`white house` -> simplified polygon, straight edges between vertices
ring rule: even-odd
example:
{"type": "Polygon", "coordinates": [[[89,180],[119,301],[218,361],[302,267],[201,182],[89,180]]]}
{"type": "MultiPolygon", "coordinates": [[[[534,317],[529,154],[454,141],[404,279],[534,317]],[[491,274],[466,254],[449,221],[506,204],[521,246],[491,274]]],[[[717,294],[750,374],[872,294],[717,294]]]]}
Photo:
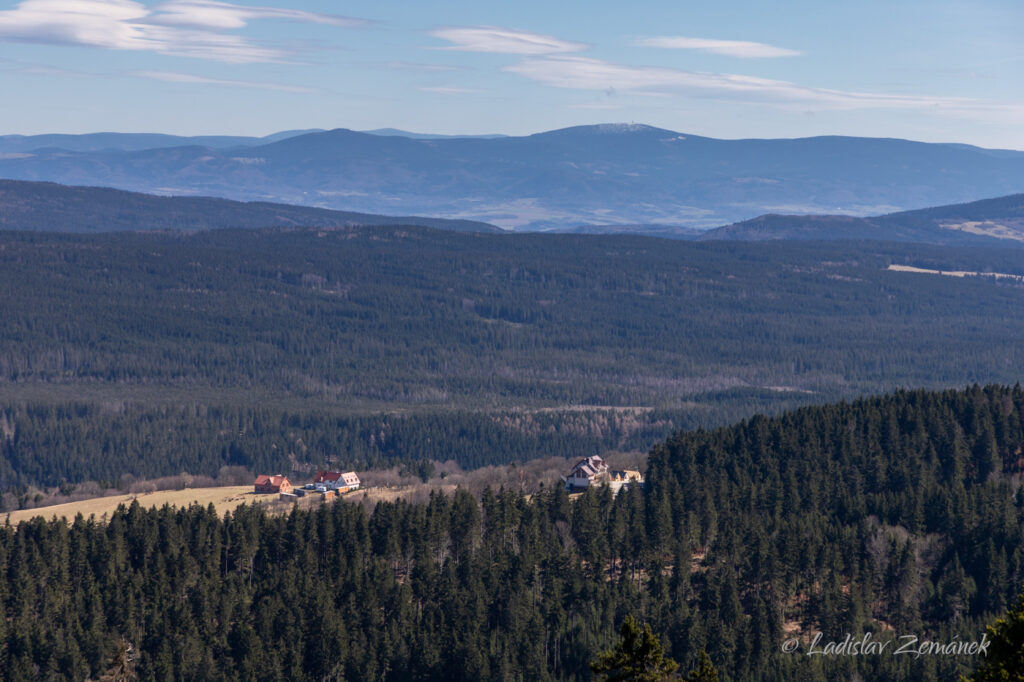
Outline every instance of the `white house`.
{"type": "Polygon", "coordinates": [[[568,491],[581,490],[604,479],[608,471],[608,466],[601,457],[595,455],[578,461],[570,471],[568,475],[562,478],[568,491]]]}
{"type": "Polygon", "coordinates": [[[360,486],[360,480],[355,472],[339,472],[319,471],[314,481],[315,490],[333,490],[341,492],[347,492],[357,490],[360,486]]]}
{"type": "Polygon", "coordinates": [[[578,492],[592,485],[609,485],[613,494],[617,494],[623,488],[635,485],[642,486],[644,482],[643,475],[637,470],[611,470],[603,459],[598,456],[592,456],[577,462],[567,476],[562,477],[566,488],[570,492],[578,492]]]}

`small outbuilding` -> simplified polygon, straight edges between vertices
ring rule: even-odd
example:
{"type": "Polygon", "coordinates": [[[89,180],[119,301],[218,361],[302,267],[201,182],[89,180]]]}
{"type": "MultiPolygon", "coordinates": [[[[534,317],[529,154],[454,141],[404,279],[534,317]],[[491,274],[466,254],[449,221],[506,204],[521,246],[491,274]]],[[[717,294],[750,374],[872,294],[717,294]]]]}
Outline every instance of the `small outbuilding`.
{"type": "Polygon", "coordinates": [[[644,483],[644,478],[640,471],[636,470],[610,470],[609,473],[608,485],[611,487],[613,494],[617,494],[621,489],[633,486],[643,487],[644,483]]]}

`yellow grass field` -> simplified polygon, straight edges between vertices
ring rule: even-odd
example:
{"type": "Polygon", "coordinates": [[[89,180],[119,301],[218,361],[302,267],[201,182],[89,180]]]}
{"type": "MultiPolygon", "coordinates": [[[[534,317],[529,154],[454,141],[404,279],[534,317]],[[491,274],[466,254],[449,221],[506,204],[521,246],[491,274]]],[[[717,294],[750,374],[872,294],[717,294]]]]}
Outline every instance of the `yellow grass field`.
{"type": "Polygon", "coordinates": [[[129,505],[135,499],[144,507],[161,507],[165,504],[178,507],[186,507],[195,502],[205,506],[212,502],[220,516],[244,503],[250,504],[277,501],[278,496],[269,494],[254,494],[252,485],[240,486],[217,487],[159,491],[148,493],[130,494],[89,499],[51,506],[10,512],[3,515],[12,525],[36,517],[48,519],[64,517],[71,522],[79,512],[86,518],[94,515],[98,519],[110,514],[121,504],[129,505]]]}
{"type": "MultiPolygon", "coordinates": [[[[204,506],[213,503],[219,516],[243,504],[260,504],[269,506],[272,512],[283,513],[291,509],[293,504],[297,504],[302,508],[309,508],[324,501],[318,494],[312,494],[290,501],[279,501],[278,494],[254,494],[252,485],[237,486],[194,488],[93,498],[62,504],[10,512],[0,514],[0,523],[8,521],[13,525],[39,516],[45,519],[64,518],[71,522],[80,512],[86,519],[93,515],[99,520],[115,511],[120,504],[129,505],[136,500],[144,507],[157,508],[167,505],[174,507],[187,507],[196,502],[204,506]]],[[[433,486],[417,485],[392,488],[368,488],[337,497],[327,501],[342,499],[352,502],[365,502],[392,501],[414,495],[424,490],[435,489],[451,494],[457,486],[451,485],[433,486]]]]}
{"type": "Polygon", "coordinates": [[[890,264],[887,270],[894,271],[927,274],[936,274],[947,276],[962,278],[969,276],[973,276],[990,277],[996,279],[1009,279],[1021,282],[1024,281],[1024,276],[1014,274],[990,272],[960,271],[948,271],[920,268],[912,266],[890,264]]]}

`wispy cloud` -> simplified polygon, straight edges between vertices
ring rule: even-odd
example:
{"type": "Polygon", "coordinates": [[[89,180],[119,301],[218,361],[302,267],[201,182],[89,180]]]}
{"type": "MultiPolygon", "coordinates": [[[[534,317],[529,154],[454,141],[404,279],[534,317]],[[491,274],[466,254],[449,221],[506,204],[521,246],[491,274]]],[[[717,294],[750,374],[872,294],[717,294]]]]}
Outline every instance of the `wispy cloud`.
{"type": "MultiPolygon", "coordinates": [[[[892,109],[918,109],[954,111],[998,110],[1003,106],[966,98],[857,92],[803,86],[790,82],[736,74],[695,72],[661,67],[631,66],[581,56],[553,55],[526,59],[518,63],[504,67],[506,71],[520,75],[553,87],[608,92],[628,92],[634,94],[671,94],[705,98],[753,101],[829,110],[851,110],[877,108],[892,109]]],[[[1014,111],[1019,107],[1009,105],[1014,111]]]]}
{"type": "Polygon", "coordinates": [[[472,94],[479,94],[486,91],[482,90],[455,86],[425,86],[418,89],[422,91],[449,95],[472,94]]]}
{"type": "Polygon", "coordinates": [[[349,27],[366,25],[368,21],[344,16],[270,7],[258,7],[238,5],[208,0],[172,0],[154,7],[156,13],[152,21],[160,24],[200,27],[210,29],[235,29],[245,27],[251,19],[275,19],[349,27]]]}
{"type": "Polygon", "coordinates": [[[317,92],[313,89],[285,84],[251,81],[214,78],[185,73],[161,71],[140,71],[130,74],[137,77],[167,82],[193,84],[200,84],[253,89],[258,89],[292,93],[309,93],[317,92]]]}
{"type": "Polygon", "coordinates": [[[634,43],[639,46],[661,48],[695,50],[733,57],[753,59],[798,56],[803,52],[756,42],[697,38],[677,36],[660,36],[646,38],[638,40],[634,43]]]}
{"type": "Polygon", "coordinates": [[[287,61],[289,55],[281,50],[260,45],[240,36],[223,32],[230,29],[244,28],[252,19],[282,19],[352,27],[362,21],[339,16],[265,7],[252,7],[202,0],[176,0],[152,7],[129,0],[23,0],[12,10],[0,11],[0,38],[27,42],[92,47],[119,50],[145,50],[171,55],[238,63],[287,61]]]}
{"type": "Polygon", "coordinates": [[[475,27],[443,27],[430,32],[432,36],[448,41],[454,45],[442,49],[488,53],[527,55],[542,55],[578,52],[589,48],[587,44],[566,41],[547,35],[491,26],[479,26],[475,27]]]}

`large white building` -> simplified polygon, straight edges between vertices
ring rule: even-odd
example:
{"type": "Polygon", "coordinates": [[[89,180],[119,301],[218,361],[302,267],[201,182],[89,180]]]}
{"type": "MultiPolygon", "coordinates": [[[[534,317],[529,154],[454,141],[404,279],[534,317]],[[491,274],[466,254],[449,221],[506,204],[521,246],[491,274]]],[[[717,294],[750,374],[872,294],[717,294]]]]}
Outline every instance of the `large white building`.
{"type": "Polygon", "coordinates": [[[347,492],[357,490],[360,486],[360,480],[355,472],[339,472],[319,471],[314,481],[315,489],[333,490],[341,492],[347,492]]]}
{"type": "Polygon", "coordinates": [[[584,489],[590,485],[600,481],[608,471],[608,466],[601,457],[595,455],[581,460],[576,463],[567,476],[563,477],[567,491],[580,490],[584,489]]]}

